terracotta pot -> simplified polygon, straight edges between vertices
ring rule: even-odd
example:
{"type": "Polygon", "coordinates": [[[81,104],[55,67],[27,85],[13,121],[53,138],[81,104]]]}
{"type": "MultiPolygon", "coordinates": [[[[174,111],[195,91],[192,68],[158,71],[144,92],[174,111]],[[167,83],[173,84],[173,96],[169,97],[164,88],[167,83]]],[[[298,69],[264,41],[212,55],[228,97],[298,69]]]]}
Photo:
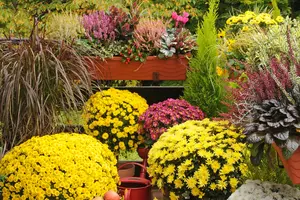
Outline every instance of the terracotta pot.
{"type": "MultiPolygon", "coordinates": [[[[129,164],[125,166],[121,169],[118,169],[118,173],[120,178],[129,177],[133,177],[135,173],[135,165],[133,164],[129,164]]],[[[118,166],[120,166],[125,163],[118,163],[118,166]]]]}
{"type": "Polygon", "coordinates": [[[284,166],[284,167],[288,174],[293,184],[300,184],[300,148],[297,149],[292,155],[289,159],[285,159],[282,153],[282,149],[277,146],[277,145],[273,143],[272,145],[277,152],[284,166]]]}
{"type": "Polygon", "coordinates": [[[91,74],[92,79],[97,80],[186,80],[186,72],[188,64],[188,60],[185,55],[180,55],[178,56],[174,56],[170,58],[165,59],[161,59],[156,56],[148,56],[145,62],[140,62],[132,61],[128,64],[123,63],[121,57],[114,57],[110,59],[107,59],[104,61],[96,57],[86,57],[86,61],[88,62],[89,66],[89,70],[91,74]]]}

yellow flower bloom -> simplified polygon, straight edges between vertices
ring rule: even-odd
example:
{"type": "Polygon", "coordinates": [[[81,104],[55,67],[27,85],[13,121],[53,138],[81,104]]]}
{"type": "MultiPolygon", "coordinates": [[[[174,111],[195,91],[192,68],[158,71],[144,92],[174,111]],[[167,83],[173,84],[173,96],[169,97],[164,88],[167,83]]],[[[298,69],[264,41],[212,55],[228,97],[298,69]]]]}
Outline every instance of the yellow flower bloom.
{"type": "Polygon", "coordinates": [[[138,127],[137,122],[139,117],[148,107],[146,100],[137,94],[136,93],[132,93],[126,90],[119,90],[112,88],[110,89],[95,93],[90,98],[85,104],[83,113],[82,115],[84,123],[83,126],[87,134],[94,136],[102,142],[108,144],[110,149],[116,154],[118,154],[120,150],[134,150],[140,142],[138,138],[138,127]],[[117,137],[119,142],[124,142],[120,145],[115,143],[114,138],[117,137]],[[117,148],[114,146],[120,146],[117,148]]]}
{"type": "Polygon", "coordinates": [[[280,23],[284,21],[284,18],[281,16],[277,16],[275,20],[279,23],[280,23]]]}
{"type": "Polygon", "coordinates": [[[105,140],[109,137],[108,133],[103,133],[102,136],[103,139],[105,140]]]}
{"type": "Polygon", "coordinates": [[[109,190],[117,190],[116,184],[119,180],[116,165],[116,160],[114,154],[108,149],[107,145],[102,144],[93,137],[86,134],[64,133],[49,135],[41,137],[34,137],[18,146],[14,148],[3,157],[0,162],[0,174],[8,177],[3,184],[3,199],[35,199],[39,200],[53,198],[58,198],[62,196],[68,199],[69,195],[77,198],[75,199],[92,199],[97,194],[102,196],[109,190]],[[81,190],[82,193],[76,192],[81,190]],[[102,170],[104,166],[106,170],[102,170]]]}
{"type": "Polygon", "coordinates": [[[239,182],[236,178],[230,178],[229,183],[232,188],[236,188],[239,182]]]}
{"type": "Polygon", "coordinates": [[[218,33],[218,37],[221,38],[225,37],[226,34],[224,30],[223,30],[218,33]]]}
{"type": "Polygon", "coordinates": [[[234,181],[240,178],[244,169],[244,146],[239,140],[242,134],[241,130],[232,125],[227,121],[212,121],[208,118],[201,121],[188,121],[173,127],[167,130],[152,147],[149,153],[148,164],[149,164],[148,173],[155,180],[154,184],[161,188],[163,187],[174,194],[172,198],[175,199],[177,194],[181,194],[184,187],[193,196],[200,198],[214,192],[229,191],[233,189],[234,181]],[[229,178],[232,178],[231,183],[229,178]],[[208,193],[203,193],[207,191],[208,193]]]}

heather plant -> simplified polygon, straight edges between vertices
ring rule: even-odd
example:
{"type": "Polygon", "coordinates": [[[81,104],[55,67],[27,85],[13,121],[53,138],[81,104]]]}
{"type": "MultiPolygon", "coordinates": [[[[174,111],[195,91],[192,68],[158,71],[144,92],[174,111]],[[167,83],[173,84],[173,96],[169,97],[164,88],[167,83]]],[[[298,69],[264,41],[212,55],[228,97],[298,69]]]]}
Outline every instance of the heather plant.
{"type": "Polygon", "coordinates": [[[77,41],[77,44],[83,48],[79,51],[83,54],[96,55],[102,59],[109,58],[120,55],[120,53],[125,54],[125,49],[132,48],[131,42],[133,37],[133,31],[139,21],[140,15],[140,5],[134,2],[130,7],[128,12],[125,12],[122,8],[118,8],[114,6],[110,7],[109,12],[100,11],[94,12],[90,14],[84,15],[83,19],[83,23],[85,30],[87,39],[82,38],[77,41]]]}
{"type": "Polygon", "coordinates": [[[134,30],[133,34],[134,38],[134,43],[136,47],[144,51],[149,52],[150,55],[156,53],[161,47],[161,37],[166,33],[167,27],[166,23],[159,19],[141,19],[134,30]]]}
{"type": "Polygon", "coordinates": [[[191,120],[202,120],[204,117],[204,113],[197,107],[190,105],[187,101],[178,99],[167,99],[165,101],[151,105],[139,118],[139,122],[141,126],[139,130],[139,134],[144,137],[144,142],[142,145],[149,147],[151,147],[167,129],[175,125],[180,124],[186,121],[191,120]]]}
{"type": "Polygon", "coordinates": [[[110,16],[103,11],[98,11],[93,13],[86,15],[83,16],[83,26],[85,30],[85,34],[86,36],[89,40],[93,40],[93,39],[97,42],[101,43],[102,42],[107,42],[114,41],[116,36],[115,31],[115,25],[110,17],[110,16]]]}

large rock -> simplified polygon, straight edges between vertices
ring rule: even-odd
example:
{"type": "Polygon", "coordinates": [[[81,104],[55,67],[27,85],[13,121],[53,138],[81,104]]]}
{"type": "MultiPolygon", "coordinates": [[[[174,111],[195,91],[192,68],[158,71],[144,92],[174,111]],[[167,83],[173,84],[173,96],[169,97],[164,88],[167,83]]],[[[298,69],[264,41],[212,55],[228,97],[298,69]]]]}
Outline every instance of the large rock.
{"type": "Polygon", "coordinates": [[[245,184],[244,184],[233,193],[228,199],[229,200],[300,200],[300,190],[294,187],[288,185],[278,184],[270,182],[262,182],[258,180],[247,180],[245,184]]]}

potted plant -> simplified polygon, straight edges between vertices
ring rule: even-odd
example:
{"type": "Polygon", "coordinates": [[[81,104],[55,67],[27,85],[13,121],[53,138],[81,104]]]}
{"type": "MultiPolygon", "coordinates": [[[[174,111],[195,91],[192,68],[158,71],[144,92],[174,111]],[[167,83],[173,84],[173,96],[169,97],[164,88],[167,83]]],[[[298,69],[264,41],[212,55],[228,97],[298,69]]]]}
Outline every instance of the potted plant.
{"type": "Polygon", "coordinates": [[[166,131],[152,147],[149,153],[148,164],[149,162],[148,172],[152,179],[152,183],[165,191],[171,199],[227,199],[241,184],[241,176],[247,172],[247,166],[244,162],[244,151],[245,145],[242,141],[243,136],[241,130],[232,125],[227,121],[212,121],[207,118],[201,121],[190,120],[171,128],[166,131]]]}
{"type": "Polygon", "coordinates": [[[178,99],[172,99],[170,98],[165,101],[153,104],[139,117],[139,122],[140,126],[139,130],[139,134],[143,139],[137,150],[139,155],[143,160],[143,165],[147,166],[148,153],[153,144],[157,141],[162,134],[167,131],[167,129],[173,126],[184,122],[190,120],[202,120],[204,117],[204,113],[197,107],[190,105],[187,101],[178,99]]]}
{"type": "MultiPolygon", "coordinates": [[[[145,99],[135,93],[132,93],[126,90],[119,90],[112,88],[96,93],[95,92],[86,103],[84,107],[82,116],[83,120],[83,126],[86,133],[95,137],[103,143],[108,145],[109,149],[117,156],[123,151],[135,151],[138,146],[142,142],[141,138],[138,134],[138,118],[148,107],[145,99]]],[[[134,173],[134,167],[132,164],[130,169],[134,173]]],[[[120,175],[124,174],[122,171],[120,175]]]]}
{"type": "Polygon", "coordinates": [[[238,83],[239,87],[233,91],[233,96],[236,102],[232,108],[230,114],[226,117],[230,116],[238,123],[245,127],[244,132],[247,137],[247,141],[252,144],[252,152],[251,160],[253,164],[259,165],[266,146],[269,148],[273,145],[277,151],[291,179],[294,184],[300,184],[300,170],[299,166],[300,158],[300,132],[300,86],[299,77],[300,71],[298,57],[296,57],[292,47],[292,41],[298,41],[290,32],[288,28],[286,45],[288,48],[288,53],[282,53],[280,58],[270,58],[268,66],[259,69],[255,67],[247,66],[245,74],[247,78],[238,83]]]}
{"type": "Polygon", "coordinates": [[[117,184],[119,180],[117,173],[116,163],[117,161],[113,153],[109,150],[107,146],[101,143],[93,137],[85,134],[69,133],[61,133],[57,134],[38,137],[33,137],[20,145],[15,147],[0,160],[0,174],[8,178],[3,179],[0,175],[0,199],[11,199],[16,198],[27,199],[31,198],[38,199],[92,199],[97,196],[103,196],[107,191],[112,190],[117,191],[117,184]]]}
{"type": "Polygon", "coordinates": [[[185,12],[181,17],[174,12],[172,15],[174,26],[170,22],[165,22],[159,19],[155,19],[141,18],[138,5],[134,2],[128,14],[120,8],[112,7],[109,12],[99,11],[90,14],[84,15],[82,21],[85,32],[85,38],[79,41],[86,47],[87,51],[94,49],[96,57],[93,58],[89,57],[90,71],[94,79],[109,80],[180,80],[184,80],[187,68],[188,61],[186,55],[195,48],[195,39],[188,29],[183,27],[188,21],[189,14],[185,12]]]}
{"type": "Polygon", "coordinates": [[[175,125],[180,124],[186,121],[191,120],[200,120],[204,119],[204,113],[197,107],[193,106],[186,101],[182,99],[172,99],[170,98],[165,101],[153,104],[139,117],[140,128],[139,129],[139,135],[143,137],[143,142],[140,147],[144,147],[151,148],[152,146],[167,129],[172,127],[175,125]]]}

